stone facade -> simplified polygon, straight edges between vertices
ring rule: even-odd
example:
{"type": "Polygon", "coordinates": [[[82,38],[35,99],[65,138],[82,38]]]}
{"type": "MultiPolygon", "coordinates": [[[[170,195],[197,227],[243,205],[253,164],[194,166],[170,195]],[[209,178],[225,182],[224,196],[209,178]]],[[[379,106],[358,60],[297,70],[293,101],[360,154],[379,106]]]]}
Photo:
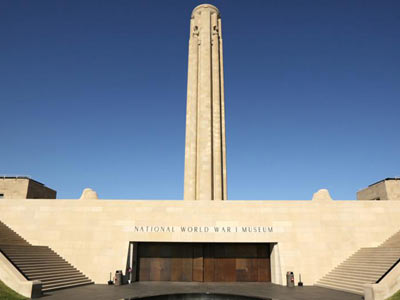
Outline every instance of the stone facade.
{"type": "Polygon", "coordinates": [[[0,220],[6,224],[33,245],[47,245],[97,283],[106,283],[109,278],[109,273],[126,269],[129,242],[153,241],[162,242],[272,243],[271,267],[272,283],[284,284],[286,271],[295,271],[297,281],[299,272],[306,286],[314,283],[360,248],[377,246],[400,229],[400,201],[334,201],[324,197],[323,201],[193,201],[87,200],[45,200],[3,199],[0,203],[0,220]]]}
{"type": "Polygon", "coordinates": [[[357,192],[357,199],[360,200],[400,200],[400,178],[387,178],[369,186],[368,187],[357,192]]]}
{"type": "Polygon", "coordinates": [[[193,10],[190,23],[187,98],[186,133],[184,192],[184,200],[227,200],[226,162],[225,121],[224,87],[223,72],[222,39],[221,18],[218,10],[214,5],[204,4],[198,6],[193,10]]]}
{"type": "Polygon", "coordinates": [[[6,199],[10,198],[21,199],[56,199],[56,191],[47,187],[43,184],[39,182],[26,177],[0,177],[0,198],[4,198],[6,199]]]}

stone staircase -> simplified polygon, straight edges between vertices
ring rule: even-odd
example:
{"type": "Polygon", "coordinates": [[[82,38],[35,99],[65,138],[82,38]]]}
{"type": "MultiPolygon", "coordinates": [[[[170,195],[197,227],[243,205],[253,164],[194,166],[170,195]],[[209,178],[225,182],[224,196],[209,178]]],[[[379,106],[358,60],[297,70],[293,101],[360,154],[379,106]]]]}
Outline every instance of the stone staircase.
{"type": "Polygon", "coordinates": [[[397,232],[378,247],[362,248],[351,256],[316,283],[316,286],[340,290],[352,293],[363,295],[363,284],[370,283],[375,283],[381,280],[400,259],[400,232],[397,232]]]}
{"type": "Polygon", "coordinates": [[[0,221],[0,250],[17,269],[29,280],[40,280],[42,283],[42,291],[47,292],[59,289],[75,287],[94,283],[47,246],[33,246],[0,221]]]}

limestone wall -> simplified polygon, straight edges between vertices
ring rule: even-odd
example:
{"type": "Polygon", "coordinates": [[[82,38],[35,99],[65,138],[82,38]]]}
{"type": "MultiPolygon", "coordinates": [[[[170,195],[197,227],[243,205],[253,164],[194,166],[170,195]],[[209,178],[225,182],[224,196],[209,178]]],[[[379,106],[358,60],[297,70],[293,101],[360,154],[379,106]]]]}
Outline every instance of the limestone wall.
{"type": "Polygon", "coordinates": [[[28,187],[29,181],[28,179],[6,178],[8,179],[2,178],[0,178],[0,194],[3,194],[4,199],[5,198],[26,198],[27,194],[28,187]]]}
{"type": "Polygon", "coordinates": [[[396,180],[389,180],[385,182],[388,199],[395,200],[400,200],[400,180],[398,179],[396,180]]]}
{"type": "Polygon", "coordinates": [[[281,282],[285,282],[284,278],[286,271],[295,271],[297,281],[299,271],[304,283],[308,285],[314,283],[338,264],[361,247],[376,246],[400,229],[400,202],[394,201],[243,201],[152,201],[126,200],[14,200],[1,199],[0,204],[0,219],[34,245],[48,245],[97,283],[106,283],[109,278],[109,272],[125,268],[129,241],[220,242],[273,242],[279,244],[279,262],[273,265],[280,266],[281,282]],[[192,226],[197,226],[197,233],[192,226]],[[216,226],[219,232],[215,232],[216,226]]]}
{"type": "Polygon", "coordinates": [[[367,187],[357,192],[357,199],[360,200],[400,200],[400,179],[386,179],[367,187]]]}

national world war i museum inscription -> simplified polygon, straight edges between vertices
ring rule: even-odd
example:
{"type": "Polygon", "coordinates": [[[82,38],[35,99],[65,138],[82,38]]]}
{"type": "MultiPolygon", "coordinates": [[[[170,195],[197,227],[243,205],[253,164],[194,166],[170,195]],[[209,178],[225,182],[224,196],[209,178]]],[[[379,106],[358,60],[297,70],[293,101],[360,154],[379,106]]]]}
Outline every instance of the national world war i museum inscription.
{"type": "Polygon", "coordinates": [[[136,232],[145,232],[149,233],[154,232],[169,232],[173,233],[177,232],[188,233],[206,233],[210,232],[217,233],[236,233],[240,232],[247,233],[264,233],[273,232],[273,227],[269,226],[268,227],[264,226],[240,226],[242,227],[234,226],[174,226],[134,226],[133,231],[136,232]]]}

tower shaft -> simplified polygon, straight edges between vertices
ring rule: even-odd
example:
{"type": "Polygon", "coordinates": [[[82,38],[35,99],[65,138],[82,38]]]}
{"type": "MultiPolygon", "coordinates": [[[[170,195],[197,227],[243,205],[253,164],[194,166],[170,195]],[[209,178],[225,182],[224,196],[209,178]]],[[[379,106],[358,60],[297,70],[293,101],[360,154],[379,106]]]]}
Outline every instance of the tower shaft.
{"type": "Polygon", "coordinates": [[[223,67],[222,48],[221,21],[218,9],[212,5],[204,4],[193,9],[190,26],[187,98],[186,133],[185,160],[184,200],[227,200],[226,175],[226,157],[224,101],[223,67]]]}

